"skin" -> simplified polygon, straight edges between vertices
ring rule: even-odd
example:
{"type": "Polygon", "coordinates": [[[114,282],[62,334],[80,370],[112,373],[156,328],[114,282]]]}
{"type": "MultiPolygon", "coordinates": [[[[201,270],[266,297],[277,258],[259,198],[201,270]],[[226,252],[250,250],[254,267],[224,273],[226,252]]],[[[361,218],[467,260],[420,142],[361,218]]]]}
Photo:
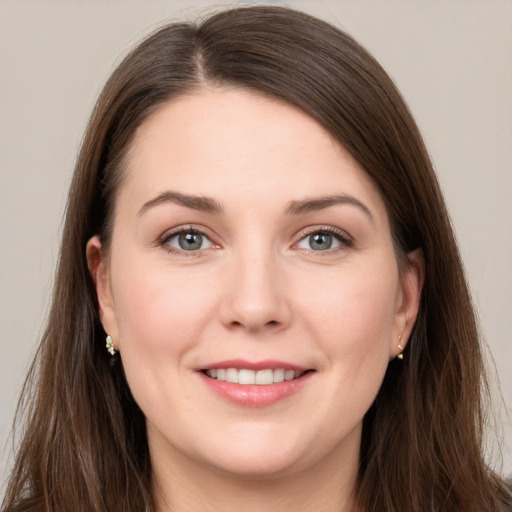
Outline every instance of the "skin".
{"type": "Polygon", "coordinates": [[[421,252],[408,254],[409,265],[399,273],[385,206],[374,184],[350,155],[313,119],[289,105],[247,91],[206,88],[168,103],[138,128],[128,159],[124,179],[116,199],[112,244],[107,259],[96,236],[86,246],[89,265],[96,284],[103,326],[120,352],[130,389],[146,417],[158,511],[224,510],[337,511],[351,509],[350,496],[357,472],[362,419],[379,390],[389,360],[399,354],[398,343],[405,347],[417,313],[423,277],[421,252]],[[229,402],[211,391],[197,369],[214,362],[231,359],[284,361],[314,370],[302,390],[268,407],[245,407],[229,402]],[[149,203],[166,191],[212,198],[223,213],[203,211],[168,201],[149,203]],[[297,213],[288,212],[290,202],[335,195],[350,196],[361,204],[343,203],[297,213]],[[179,228],[193,228],[206,234],[200,250],[185,252],[169,234],[179,228]],[[330,249],[314,250],[309,235],[335,229],[330,249]]]}

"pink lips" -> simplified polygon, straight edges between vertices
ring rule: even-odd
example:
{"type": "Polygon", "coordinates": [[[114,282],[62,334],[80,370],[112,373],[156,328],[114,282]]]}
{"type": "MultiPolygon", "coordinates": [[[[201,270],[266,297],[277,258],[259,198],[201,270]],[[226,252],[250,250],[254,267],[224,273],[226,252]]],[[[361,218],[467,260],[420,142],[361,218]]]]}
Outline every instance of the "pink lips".
{"type": "Polygon", "coordinates": [[[310,379],[314,372],[307,368],[279,361],[270,360],[255,362],[250,362],[242,360],[230,360],[210,364],[198,370],[198,374],[205,384],[216,394],[236,405],[246,407],[264,407],[272,405],[300,391],[310,379]],[[209,378],[204,371],[212,369],[229,369],[227,368],[244,369],[256,371],[274,369],[292,370],[296,372],[306,372],[298,378],[266,385],[248,384],[240,384],[209,378]]]}

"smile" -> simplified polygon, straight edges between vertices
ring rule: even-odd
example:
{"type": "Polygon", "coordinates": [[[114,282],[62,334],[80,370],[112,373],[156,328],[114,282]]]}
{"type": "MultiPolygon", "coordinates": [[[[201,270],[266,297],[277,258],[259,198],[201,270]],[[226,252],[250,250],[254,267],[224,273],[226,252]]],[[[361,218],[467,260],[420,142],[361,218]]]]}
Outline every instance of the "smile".
{"type": "Polygon", "coordinates": [[[265,407],[273,405],[300,392],[317,372],[313,369],[283,362],[269,360],[257,362],[244,361],[239,359],[214,363],[196,371],[207,388],[222,399],[240,407],[265,407]]]}
{"type": "Polygon", "coordinates": [[[283,368],[255,370],[248,369],[226,368],[228,369],[220,368],[216,369],[208,369],[203,372],[212,379],[243,385],[259,385],[263,386],[297,379],[303,376],[306,371],[297,371],[283,368]]]}

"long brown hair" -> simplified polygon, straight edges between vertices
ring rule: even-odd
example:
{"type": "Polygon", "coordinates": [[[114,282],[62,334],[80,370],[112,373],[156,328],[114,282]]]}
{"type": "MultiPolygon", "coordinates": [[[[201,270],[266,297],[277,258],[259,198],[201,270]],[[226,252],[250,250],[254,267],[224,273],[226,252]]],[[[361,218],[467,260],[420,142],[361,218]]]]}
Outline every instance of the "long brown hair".
{"type": "Polygon", "coordinates": [[[2,507],[10,511],[141,511],[151,506],[151,468],[143,414],[132,398],[119,361],[112,363],[105,347],[105,334],[99,321],[95,290],[86,264],[85,245],[97,233],[107,248],[112,228],[112,210],[122,176],[124,158],[137,127],[165,102],[207,84],[238,86],[293,104],[315,119],[354,156],[379,188],[387,207],[399,262],[409,250],[423,249],[426,276],[419,316],[402,361],[391,361],[379,394],[364,420],[358,483],[354,492],[359,509],[365,512],[399,511],[494,512],[504,510],[512,502],[498,476],[490,471],[482,457],[482,400],[485,380],[476,321],[448,214],[422,138],[400,94],[378,63],[349,36],[326,23],[299,12],[279,7],[236,8],[211,16],[198,25],[177,22],[160,29],[129,54],[109,79],[96,105],[83,142],[70,191],[51,312],[40,347],[26,383],[19,411],[26,413],[25,429],[2,507]]]}

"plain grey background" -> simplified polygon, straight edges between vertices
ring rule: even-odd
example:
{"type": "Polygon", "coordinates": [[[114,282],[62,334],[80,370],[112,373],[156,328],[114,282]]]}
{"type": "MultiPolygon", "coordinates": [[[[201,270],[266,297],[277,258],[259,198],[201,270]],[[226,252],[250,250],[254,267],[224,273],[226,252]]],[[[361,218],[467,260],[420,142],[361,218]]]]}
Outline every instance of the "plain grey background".
{"type": "MultiPolygon", "coordinates": [[[[299,0],[279,3],[307,11],[347,30],[376,56],[398,84],[420,126],[444,189],[488,348],[489,366],[495,361],[503,398],[495,401],[504,435],[501,449],[493,443],[491,457],[498,470],[502,452],[504,473],[512,473],[512,342],[512,3],[508,0],[299,0]]],[[[56,263],[63,210],[74,161],[90,111],[106,78],[130,47],[165,20],[191,18],[228,5],[249,4],[245,2],[222,3],[207,1],[31,0],[0,0],[0,446],[1,450],[7,440],[17,400],[25,374],[43,328],[51,292],[53,270],[56,263]]],[[[0,468],[9,467],[10,443],[2,453],[0,468]]],[[[490,438],[498,432],[491,428],[490,438]]]]}

